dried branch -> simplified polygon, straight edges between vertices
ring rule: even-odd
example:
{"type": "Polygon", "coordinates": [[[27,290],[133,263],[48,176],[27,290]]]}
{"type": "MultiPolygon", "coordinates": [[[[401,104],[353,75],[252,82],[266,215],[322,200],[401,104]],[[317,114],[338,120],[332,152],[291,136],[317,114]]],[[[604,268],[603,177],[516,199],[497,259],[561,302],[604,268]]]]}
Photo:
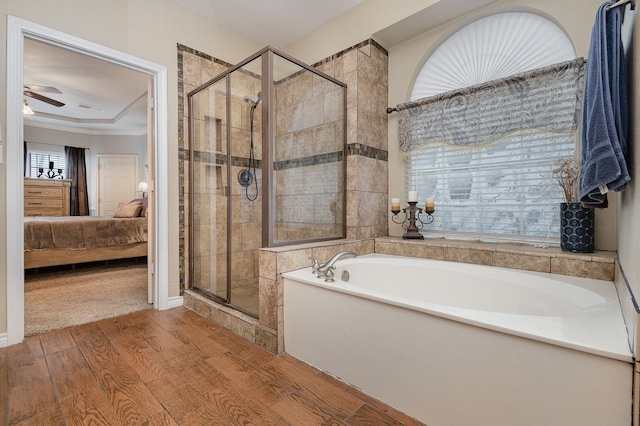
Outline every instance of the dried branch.
{"type": "Polygon", "coordinates": [[[580,161],[574,157],[560,159],[556,163],[557,167],[552,170],[552,175],[562,190],[566,202],[578,202],[578,187],[580,171],[580,161]]]}

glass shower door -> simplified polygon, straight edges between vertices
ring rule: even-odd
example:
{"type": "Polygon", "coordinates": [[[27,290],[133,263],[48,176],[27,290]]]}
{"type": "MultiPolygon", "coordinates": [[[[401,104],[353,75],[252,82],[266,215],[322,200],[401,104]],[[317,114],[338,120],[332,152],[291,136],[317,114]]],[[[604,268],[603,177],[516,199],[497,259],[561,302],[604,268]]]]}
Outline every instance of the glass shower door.
{"type": "Polygon", "coordinates": [[[262,247],[262,148],[262,86],[261,57],[258,57],[229,74],[231,111],[230,126],[231,173],[230,180],[231,205],[230,274],[230,305],[253,316],[258,317],[258,283],[259,279],[258,262],[258,249],[262,247]]]}
{"type": "Polygon", "coordinates": [[[344,84],[270,48],[266,48],[190,92],[191,137],[190,228],[190,288],[206,296],[251,316],[259,318],[259,248],[345,237],[346,88],[344,84]]]}
{"type": "Polygon", "coordinates": [[[192,223],[190,236],[192,240],[191,282],[194,289],[223,300],[227,301],[228,247],[228,178],[227,119],[227,79],[224,78],[191,97],[191,156],[192,160],[191,189],[192,223]]]}

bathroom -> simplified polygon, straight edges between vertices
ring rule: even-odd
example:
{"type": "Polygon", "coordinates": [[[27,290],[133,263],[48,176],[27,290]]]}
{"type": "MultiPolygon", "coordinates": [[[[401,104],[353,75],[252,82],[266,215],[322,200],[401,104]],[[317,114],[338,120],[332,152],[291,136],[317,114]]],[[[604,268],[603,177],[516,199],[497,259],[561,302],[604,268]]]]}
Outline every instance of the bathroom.
{"type": "MultiPolygon", "coordinates": [[[[340,250],[351,250],[361,254],[372,253],[397,254],[513,268],[531,262],[548,268],[547,272],[566,274],[576,273],[616,282],[633,346],[637,319],[630,296],[636,291],[638,272],[634,254],[639,248],[634,213],[640,204],[633,180],[625,192],[610,197],[610,207],[596,213],[597,255],[564,255],[552,250],[493,243],[447,240],[408,243],[401,240],[402,230],[392,219],[388,203],[392,196],[405,197],[405,166],[398,148],[396,114],[387,114],[386,108],[406,102],[417,74],[425,60],[449,35],[468,24],[486,16],[506,12],[527,12],[544,16],[563,29],[571,41],[577,57],[587,57],[591,25],[598,2],[591,2],[587,8],[583,3],[531,2],[499,1],[439,21],[424,14],[412,18],[428,20],[431,30],[411,32],[408,28],[410,19],[379,31],[359,44],[328,53],[325,59],[312,64],[317,70],[347,85],[346,108],[346,194],[344,218],[346,240],[311,242],[299,245],[262,248],[250,256],[246,268],[254,271],[252,278],[257,280],[258,305],[248,314],[226,304],[211,305],[206,297],[190,291],[195,274],[190,269],[189,247],[190,171],[188,137],[188,117],[180,117],[181,146],[180,187],[186,191],[180,194],[181,212],[181,288],[185,288],[185,304],[211,319],[226,326],[248,340],[276,353],[284,351],[284,312],[281,274],[310,266],[309,256],[325,261],[340,250]],[[616,262],[612,260],[611,253],[617,253],[616,262]]],[[[179,65],[183,72],[181,92],[185,114],[187,93],[233,66],[185,46],[179,46],[179,65]]],[[[629,33],[632,58],[638,44],[629,28],[634,26],[634,13],[627,10],[625,25],[629,33]]],[[[636,72],[629,72],[631,115],[634,111],[636,72]]],[[[254,90],[244,108],[246,115],[257,100],[258,90],[254,90]]],[[[304,58],[304,45],[299,45],[287,53],[304,58]]],[[[632,148],[629,161],[632,170],[638,161],[632,148]]],[[[629,140],[635,140],[639,131],[632,126],[629,140]]],[[[632,59],[629,64],[632,70],[635,65],[632,59]]],[[[439,214],[437,200],[435,215],[439,214]]]]}

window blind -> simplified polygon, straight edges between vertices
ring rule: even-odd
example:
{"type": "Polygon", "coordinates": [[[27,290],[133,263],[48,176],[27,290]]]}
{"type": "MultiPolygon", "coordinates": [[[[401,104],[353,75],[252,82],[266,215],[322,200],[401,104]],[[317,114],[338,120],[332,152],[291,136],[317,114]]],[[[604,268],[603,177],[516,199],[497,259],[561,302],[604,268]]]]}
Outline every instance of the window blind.
{"type": "Polygon", "coordinates": [[[64,152],[41,151],[35,150],[31,150],[29,153],[29,165],[28,170],[29,172],[28,177],[37,178],[39,173],[39,168],[43,168],[45,172],[49,169],[50,162],[54,162],[54,170],[62,169],[62,174],[65,178],[67,177],[66,170],[67,172],[66,163],[66,157],[64,152]]]}
{"type": "MultiPolygon", "coordinates": [[[[465,113],[473,112],[474,120],[462,120],[459,114],[441,114],[437,122],[431,118],[440,105],[459,104],[460,91],[449,97],[439,94],[436,105],[429,98],[417,102],[423,110],[429,124],[426,128],[421,125],[419,109],[413,108],[404,124],[408,132],[405,136],[406,165],[406,190],[418,190],[419,199],[434,198],[436,203],[435,221],[425,227],[431,231],[483,239],[508,240],[553,243],[559,242],[559,203],[564,201],[562,192],[553,179],[552,172],[560,158],[575,157],[576,143],[576,125],[581,106],[581,83],[584,67],[581,60],[578,64],[579,78],[572,77],[573,85],[561,91],[552,85],[542,87],[540,82],[522,75],[518,77],[525,86],[535,88],[535,100],[532,104],[526,96],[521,96],[524,105],[515,107],[522,113],[514,113],[514,100],[502,101],[498,95],[489,104],[491,108],[469,103],[464,105],[465,113]],[[547,90],[555,105],[543,105],[546,97],[540,94],[547,90]],[[509,108],[503,115],[500,111],[501,104],[509,108]],[[559,128],[553,123],[564,123],[559,128]],[[475,125],[483,123],[482,130],[475,125]],[[427,131],[441,129],[440,133],[427,131]],[[446,135],[456,135],[454,140],[446,135]],[[521,117],[526,110],[527,117],[521,117]],[[417,117],[414,123],[408,122],[417,117]]],[[[472,88],[468,88],[466,100],[472,101],[475,95],[472,88]]],[[[557,71],[553,71],[553,81],[557,81],[557,71]]],[[[486,100],[486,89],[479,99],[486,100]]]]}

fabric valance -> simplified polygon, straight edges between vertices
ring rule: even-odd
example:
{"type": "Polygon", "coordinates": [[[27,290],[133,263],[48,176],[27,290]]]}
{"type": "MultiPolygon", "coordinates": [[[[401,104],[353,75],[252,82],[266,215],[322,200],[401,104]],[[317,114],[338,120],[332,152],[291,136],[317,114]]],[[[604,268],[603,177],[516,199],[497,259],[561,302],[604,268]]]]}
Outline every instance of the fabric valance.
{"type": "Polygon", "coordinates": [[[452,145],[468,146],[488,144],[511,132],[521,129],[539,129],[556,132],[571,132],[577,128],[582,104],[585,62],[583,58],[572,60],[513,75],[506,78],[448,92],[411,102],[398,105],[399,150],[406,153],[420,149],[431,143],[444,143],[452,145]]]}

